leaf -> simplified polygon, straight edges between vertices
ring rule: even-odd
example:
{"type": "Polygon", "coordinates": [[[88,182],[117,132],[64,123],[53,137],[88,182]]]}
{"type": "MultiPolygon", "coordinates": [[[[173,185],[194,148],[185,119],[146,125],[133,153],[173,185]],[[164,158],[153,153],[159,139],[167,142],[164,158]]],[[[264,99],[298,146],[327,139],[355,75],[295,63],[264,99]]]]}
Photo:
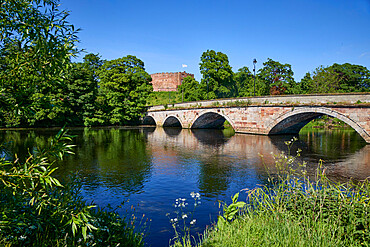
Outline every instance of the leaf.
{"type": "Polygon", "coordinates": [[[238,200],[239,196],[239,192],[235,194],[232,198],[232,202],[234,203],[238,200]]]}
{"type": "Polygon", "coordinates": [[[87,228],[88,227],[84,226],[82,228],[82,233],[84,240],[86,240],[87,234],[87,228]]]}

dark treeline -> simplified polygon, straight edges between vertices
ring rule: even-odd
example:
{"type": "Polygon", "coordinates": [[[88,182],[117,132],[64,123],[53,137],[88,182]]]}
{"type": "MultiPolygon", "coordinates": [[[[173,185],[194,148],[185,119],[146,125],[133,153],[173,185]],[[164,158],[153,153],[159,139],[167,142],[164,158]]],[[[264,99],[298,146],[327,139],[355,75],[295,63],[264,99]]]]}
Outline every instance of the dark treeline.
{"type": "MultiPolygon", "coordinates": [[[[145,109],[149,96],[152,92],[151,77],[145,70],[143,61],[131,55],[110,61],[104,60],[97,54],[87,54],[82,62],[74,63],[70,60],[81,52],[76,48],[78,30],[66,20],[69,12],[58,10],[57,1],[23,0],[21,1],[6,1],[0,11],[2,18],[0,26],[0,127],[39,127],[62,126],[92,126],[137,124],[145,109]]],[[[201,55],[200,70],[203,79],[199,82],[190,77],[185,78],[178,91],[184,94],[184,101],[194,101],[198,100],[259,95],[353,92],[370,91],[370,72],[365,66],[348,64],[334,64],[328,67],[320,67],[305,76],[300,82],[295,82],[290,64],[285,64],[269,59],[263,63],[263,67],[256,72],[256,79],[249,68],[244,67],[233,73],[226,54],[208,50],[201,55]]]]}
{"type": "Polygon", "coordinates": [[[293,77],[294,73],[290,64],[283,64],[277,61],[270,59],[263,63],[263,67],[256,72],[256,78],[253,72],[247,67],[242,67],[235,73],[233,72],[226,54],[212,50],[208,50],[201,55],[200,70],[202,78],[199,83],[193,78],[189,77],[185,78],[182,85],[178,88],[178,92],[184,93],[184,101],[191,101],[232,97],[242,97],[266,95],[299,94],[324,93],[370,92],[370,72],[366,67],[347,63],[343,64],[334,64],[327,67],[320,67],[316,69],[311,73],[307,73],[300,82],[296,82],[293,77]]]}

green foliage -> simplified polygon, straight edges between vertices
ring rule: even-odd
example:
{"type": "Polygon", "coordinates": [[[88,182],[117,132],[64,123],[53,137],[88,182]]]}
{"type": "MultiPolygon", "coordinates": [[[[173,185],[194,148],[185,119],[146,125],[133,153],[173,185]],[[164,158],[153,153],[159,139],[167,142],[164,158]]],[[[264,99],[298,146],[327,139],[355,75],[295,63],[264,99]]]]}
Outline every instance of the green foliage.
{"type": "Polygon", "coordinates": [[[313,73],[312,79],[310,84],[308,84],[308,93],[334,93],[338,91],[339,87],[339,79],[336,74],[333,68],[327,67],[326,68],[321,66],[322,67],[316,68],[316,69],[313,73]]]}
{"type": "Polygon", "coordinates": [[[203,90],[198,82],[193,78],[189,76],[188,76],[184,78],[182,84],[179,86],[177,91],[183,95],[183,100],[186,101],[197,101],[202,100],[204,99],[206,95],[206,91],[203,90]]]}
{"type": "Polygon", "coordinates": [[[347,63],[341,65],[334,63],[331,67],[336,74],[339,81],[339,92],[351,92],[366,91],[370,91],[370,71],[366,67],[359,65],[355,65],[347,63]]]}
{"type": "Polygon", "coordinates": [[[370,92],[370,71],[366,67],[359,65],[355,65],[347,63],[343,64],[338,64],[334,63],[332,66],[326,67],[321,66],[315,69],[315,70],[312,74],[308,73],[306,75],[301,81],[300,85],[301,89],[301,93],[335,93],[358,92],[370,92]]]}
{"type": "MultiPolygon", "coordinates": [[[[315,176],[311,178],[307,177],[305,163],[299,163],[300,149],[296,155],[291,155],[290,151],[297,138],[286,142],[288,153],[283,152],[273,156],[275,163],[275,167],[269,171],[268,183],[259,187],[250,190],[246,188],[247,198],[245,203],[238,205],[238,193],[232,199],[232,204],[224,209],[224,217],[220,216],[216,226],[205,231],[204,237],[197,246],[334,246],[368,246],[370,241],[370,184],[368,180],[355,182],[337,183],[329,180],[325,173],[325,169],[320,160],[315,176]],[[237,206],[244,208],[238,214],[237,206]]],[[[183,241],[183,246],[191,246],[188,241],[183,241]]]]}
{"type": "Polygon", "coordinates": [[[241,201],[238,201],[239,195],[239,193],[236,193],[232,198],[232,202],[230,205],[226,205],[224,202],[223,208],[224,206],[223,212],[223,216],[219,215],[218,217],[217,228],[221,230],[225,227],[226,224],[231,222],[235,217],[240,210],[246,206],[246,203],[241,201]]]}
{"type": "Polygon", "coordinates": [[[190,194],[194,201],[192,210],[189,210],[187,207],[188,204],[186,198],[179,198],[175,200],[174,206],[176,209],[175,214],[177,215],[173,218],[171,218],[171,214],[167,213],[166,215],[169,219],[175,233],[175,237],[171,240],[174,244],[174,246],[191,245],[191,240],[190,234],[191,228],[195,226],[196,222],[194,215],[197,206],[201,204],[201,197],[199,193],[191,192],[190,194]]]}
{"type": "Polygon", "coordinates": [[[153,106],[154,105],[166,105],[178,103],[182,102],[182,94],[176,91],[164,92],[155,92],[153,91],[149,96],[147,100],[147,105],[153,106]]]}
{"type": "Polygon", "coordinates": [[[151,79],[150,75],[145,71],[143,62],[134,56],[128,55],[129,56],[118,59],[107,61],[102,65],[98,73],[100,80],[99,84],[101,90],[100,94],[103,111],[106,115],[107,124],[120,125],[130,123],[137,121],[145,110],[146,100],[149,94],[152,90],[151,79]]]}
{"type": "Polygon", "coordinates": [[[255,90],[256,95],[263,95],[264,90],[264,84],[257,78],[255,82],[254,78],[253,74],[249,71],[248,67],[243,67],[238,70],[238,72],[234,74],[234,79],[236,84],[237,90],[237,96],[240,97],[244,97],[253,96],[255,90]],[[254,87],[254,81],[256,84],[254,87]]]}
{"type": "MultiPolygon", "coordinates": [[[[302,222],[303,226],[310,228],[313,224],[326,225],[336,230],[332,233],[334,238],[339,239],[345,243],[349,242],[352,245],[361,245],[370,241],[369,199],[370,186],[369,181],[355,183],[349,182],[342,184],[330,181],[325,174],[325,169],[320,161],[315,178],[309,179],[306,174],[305,164],[296,165],[296,157],[299,157],[299,149],[296,156],[283,153],[274,156],[276,168],[269,180],[270,184],[263,186],[264,187],[248,191],[248,206],[247,210],[248,214],[263,214],[268,212],[273,213],[278,217],[282,215],[286,218],[296,222],[302,222]]],[[[295,140],[295,139],[286,143],[290,150],[295,140]]]]}
{"type": "Polygon", "coordinates": [[[103,62],[96,54],[87,54],[84,58],[84,63],[73,63],[64,81],[64,89],[63,91],[64,95],[63,99],[64,107],[70,110],[65,114],[66,122],[70,125],[88,126],[95,125],[95,115],[97,114],[98,104],[97,100],[98,94],[98,78],[95,72],[99,69],[103,62]]]}
{"type": "Polygon", "coordinates": [[[81,183],[77,178],[63,185],[52,175],[56,168],[52,165],[56,159],[61,159],[65,153],[72,153],[71,149],[73,145],[67,144],[71,139],[63,129],[51,140],[50,145],[40,149],[23,163],[17,159],[13,162],[0,158],[0,188],[2,192],[0,196],[0,242],[2,246],[95,246],[115,246],[119,245],[126,246],[143,246],[142,235],[133,232],[133,222],[128,222],[113,212],[109,212],[85,203],[79,194],[81,183]]]}
{"type": "Polygon", "coordinates": [[[265,85],[265,89],[264,94],[267,95],[272,95],[287,94],[294,93],[296,89],[296,84],[293,77],[293,72],[290,64],[282,64],[269,58],[266,62],[263,63],[264,67],[258,71],[258,77],[262,80],[265,85]]]}
{"type": "Polygon", "coordinates": [[[201,81],[201,85],[202,89],[206,92],[206,99],[211,99],[232,97],[236,95],[236,86],[233,77],[233,72],[228,59],[227,55],[221,52],[216,52],[213,50],[208,50],[202,54],[201,58],[200,67],[200,71],[203,77],[201,81]]]}
{"type": "Polygon", "coordinates": [[[8,126],[31,125],[40,120],[48,119],[52,120],[61,116],[64,112],[59,108],[61,103],[59,99],[60,93],[60,75],[68,69],[70,57],[78,51],[73,46],[77,42],[76,31],[73,26],[67,22],[68,12],[58,10],[58,1],[54,0],[47,1],[39,0],[22,0],[20,1],[8,1],[2,2],[0,12],[1,16],[0,27],[0,89],[3,93],[2,98],[3,103],[0,107],[0,124],[8,126]]]}
{"type": "Polygon", "coordinates": [[[307,72],[303,78],[302,78],[300,83],[299,84],[299,93],[304,93],[302,94],[309,93],[310,93],[310,88],[313,84],[313,80],[310,73],[307,72]]]}

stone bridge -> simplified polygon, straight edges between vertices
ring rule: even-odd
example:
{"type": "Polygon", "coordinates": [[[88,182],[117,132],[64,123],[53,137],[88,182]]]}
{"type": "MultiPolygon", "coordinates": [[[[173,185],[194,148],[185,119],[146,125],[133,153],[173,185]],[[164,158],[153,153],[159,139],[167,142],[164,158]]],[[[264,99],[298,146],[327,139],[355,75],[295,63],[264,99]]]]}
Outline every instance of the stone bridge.
{"type": "Polygon", "coordinates": [[[199,128],[222,128],[226,119],[236,132],[243,133],[268,135],[285,134],[297,134],[301,128],[314,119],[324,115],[334,117],[346,123],[359,133],[362,138],[368,143],[370,143],[370,93],[355,93],[351,94],[303,95],[269,96],[232,99],[226,99],[194,102],[174,104],[169,106],[157,106],[149,107],[143,123],[166,127],[199,128]]]}

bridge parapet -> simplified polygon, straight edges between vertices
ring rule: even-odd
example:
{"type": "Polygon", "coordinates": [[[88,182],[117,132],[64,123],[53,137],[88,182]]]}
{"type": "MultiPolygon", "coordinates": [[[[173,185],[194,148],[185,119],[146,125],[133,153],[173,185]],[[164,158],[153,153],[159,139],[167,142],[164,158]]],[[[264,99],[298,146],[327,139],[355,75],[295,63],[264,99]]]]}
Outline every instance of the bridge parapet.
{"type": "Polygon", "coordinates": [[[229,122],[236,132],[243,133],[271,135],[276,134],[297,134],[303,126],[312,120],[323,115],[327,115],[337,118],[346,123],[359,133],[367,143],[370,143],[370,93],[365,94],[322,95],[281,96],[275,97],[262,97],[231,99],[212,101],[192,102],[188,103],[176,104],[172,109],[168,109],[157,107],[153,107],[148,110],[146,118],[151,119],[153,123],[159,126],[167,126],[187,128],[218,128],[222,127],[225,120],[229,122]],[[248,101],[242,105],[241,100],[248,101]]]}
{"type": "Polygon", "coordinates": [[[179,109],[213,107],[229,106],[248,105],[317,105],[347,105],[370,104],[370,93],[352,93],[348,94],[331,94],[309,95],[291,95],[269,96],[245,97],[241,98],[223,99],[219,99],[202,101],[179,103],[168,105],[167,106],[161,105],[148,107],[148,111],[157,111],[175,109],[179,109]]]}

